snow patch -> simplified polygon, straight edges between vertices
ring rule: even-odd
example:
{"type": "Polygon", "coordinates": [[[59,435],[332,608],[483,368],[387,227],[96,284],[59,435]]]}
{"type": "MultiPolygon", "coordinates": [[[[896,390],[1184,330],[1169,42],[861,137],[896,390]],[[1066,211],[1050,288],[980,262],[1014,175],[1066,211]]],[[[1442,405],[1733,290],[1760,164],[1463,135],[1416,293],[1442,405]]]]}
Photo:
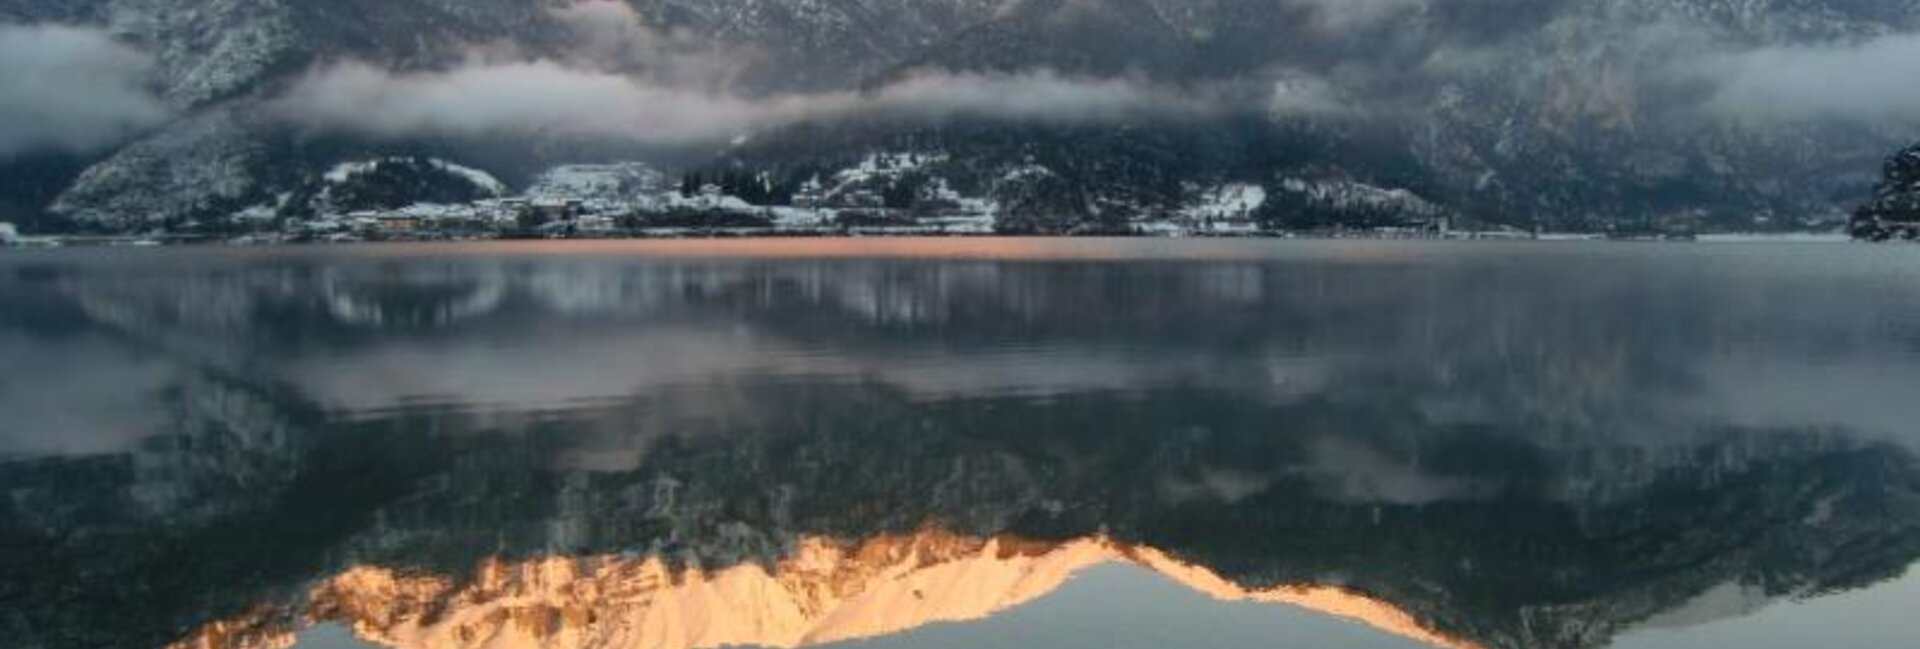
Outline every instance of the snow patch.
{"type": "Polygon", "coordinates": [[[1338,210],[1371,210],[1390,211],[1413,216],[1437,216],[1445,210],[1411,191],[1400,188],[1385,188],[1365,183],[1343,179],[1317,180],[1298,178],[1288,178],[1281,181],[1280,188],[1285,192],[1299,195],[1316,204],[1338,210]]]}
{"type": "Polygon", "coordinates": [[[1200,195],[1198,203],[1186,207],[1180,212],[1184,216],[1191,219],[1232,219],[1249,218],[1268,201],[1266,190],[1259,185],[1244,183],[1231,183],[1208,190],[1200,195]]]}
{"type": "MultiPolygon", "coordinates": [[[[494,176],[484,171],[436,158],[430,158],[426,161],[438,170],[463,178],[475,186],[494,196],[502,196],[508,193],[508,187],[494,176]]],[[[336,165],[323,175],[324,180],[332,184],[344,183],[356,176],[377,170],[382,164],[402,162],[403,158],[392,157],[381,159],[344,162],[336,165]]]]}
{"type": "Polygon", "coordinates": [[[618,202],[632,202],[642,195],[659,189],[664,182],[665,174],[643,163],[567,165],[553,168],[541,174],[523,195],[527,198],[536,201],[557,201],[572,200],[618,202]]]}

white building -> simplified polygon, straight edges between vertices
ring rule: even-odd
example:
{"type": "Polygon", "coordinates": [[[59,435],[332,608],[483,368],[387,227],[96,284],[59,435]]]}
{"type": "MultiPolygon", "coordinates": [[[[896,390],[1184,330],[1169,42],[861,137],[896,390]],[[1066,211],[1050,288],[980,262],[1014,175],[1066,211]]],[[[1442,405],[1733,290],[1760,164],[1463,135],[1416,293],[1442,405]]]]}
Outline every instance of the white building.
{"type": "Polygon", "coordinates": [[[824,187],[817,176],[806,181],[797,189],[792,198],[793,207],[805,209],[814,209],[825,207],[826,201],[826,192],[824,187]]]}
{"type": "Polygon", "coordinates": [[[1222,235],[1234,235],[1241,236],[1257,234],[1260,232],[1259,224],[1251,218],[1240,217],[1238,218],[1230,218],[1208,219],[1201,224],[1201,231],[1211,234],[1222,235]]]}

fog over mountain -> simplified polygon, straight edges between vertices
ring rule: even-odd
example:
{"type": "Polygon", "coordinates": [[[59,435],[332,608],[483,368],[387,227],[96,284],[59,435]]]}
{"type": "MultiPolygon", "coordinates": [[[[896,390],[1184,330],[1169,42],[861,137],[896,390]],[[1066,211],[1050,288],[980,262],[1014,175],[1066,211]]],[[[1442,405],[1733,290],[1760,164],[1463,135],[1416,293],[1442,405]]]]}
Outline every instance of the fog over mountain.
{"type": "Polygon", "coordinates": [[[96,31],[62,27],[0,26],[0,156],[38,149],[54,149],[86,152],[116,142],[130,131],[155,126],[167,117],[167,107],[143,88],[143,80],[151,65],[145,56],[96,31]],[[74,78],[85,79],[88,83],[73,83],[74,78]]]}
{"type": "MultiPolygon", "coordinates": [[[[264,203],[338,163],[377,155],[432,154],[480,167],[522,185],[550,165],[632,159],[672,170],[735,169],[776,179],[830,173],[871,152],[932,151],[943,160],[924,173],[1018,211],[1002,177],[1035,165],[1057,180],[1038,190],[1052,219],[1120,223],[1187,206],[1217,187],[1243,183],[1282,197],[1302,186],[1402,190],[1465,219],[1530,227],[1599,228],[1663,218],[1726,229],[1815,227],[1838,222],[1872,187],[1881,157],[1920,134],[1920,0],[815,0],[320,0],[0,0],[0,53],[11,52],[0,89],[7,125],[0,133],[5,219],[114,228],[212,220],[264,203]]],[[[1296,226],[1317,203],[1269,199],[1261,221],[1296,226]]]]}

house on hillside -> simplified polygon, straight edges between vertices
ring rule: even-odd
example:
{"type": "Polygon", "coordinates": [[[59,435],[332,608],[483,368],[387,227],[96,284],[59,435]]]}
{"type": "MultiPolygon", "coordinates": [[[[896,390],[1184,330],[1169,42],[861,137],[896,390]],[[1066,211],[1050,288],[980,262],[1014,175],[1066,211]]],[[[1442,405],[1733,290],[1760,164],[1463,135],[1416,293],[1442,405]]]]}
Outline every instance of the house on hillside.
{"type": "Polygon", "coordinates": [[[1216,217],[1203,219],[1198,225],[1197,230],[1207,234],[1226,236],[1245,236],[1257,234],[1261,231],[1258,222],[1248,216],[1238,216],[1216,217]]]}
{"type": "Polygon", "coordinates": [[[815,177],[808,180],[799,186],[794,193],[791,202],[793,207],[803,209],[815,209],[827,207],[827,198],[826,191],[819,179],[815,177]]]}
{"type": "Polygon", "coordinates": [[[585,201],[580,199],[543,199],[527,202],[519,208],[526,220],[537,226],[568,223],[575,221],[587,212],[585,201]]]}
{"type": "Polygon", "coordinates": [[[868,189],[854,189],[840,194],[834,202],[837,207],[856,209],[879,209],[886,206],[885,198],[881,193],[868,189]]]}
{"type": "Polygon", "coordinates": [[[422,229],[422,221],[418,216],[400,212],[385,212],[374,216],[376,231],[383,236],[391,238],[402,238],[411,237],[419,233],[422,229]]]}

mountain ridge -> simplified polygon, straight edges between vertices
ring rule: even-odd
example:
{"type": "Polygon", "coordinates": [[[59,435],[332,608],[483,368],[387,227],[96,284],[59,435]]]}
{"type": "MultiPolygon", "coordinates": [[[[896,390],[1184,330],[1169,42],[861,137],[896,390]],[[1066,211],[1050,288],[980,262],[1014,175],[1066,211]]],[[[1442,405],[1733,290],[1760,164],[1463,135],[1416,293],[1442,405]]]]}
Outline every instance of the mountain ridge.
{"type": "MultiPolygon", "coordinates": [[[[549,166],[643,159],[678,170],[731,169],[783,174],[799,151],[813,167],[871,152],[879,141],[949,137],[953,184],[979,185],[1041,156],[1086,161],[1081,171],[1042,163],[1063,179],[1040,204],[1067,230],[1188,209],[1200,194],[1227,183],[1252,183],[1277,196],[1293,181],[1352,182],[1408,191],[1467,218],[1527,228],[1586,230],[1646,229],[1672,220],[1700,230],[1834,228],[1870,181],[1871,160],[1912,137],[1904,121],[1754,118],[1700,98],[1740,79],[1749,54],[1863,46],[1920,31],[1920,3],[1904,0],[1846,3],[1769,0],[1595,2],[1591,1],[1433,0],[1364,11],[1308,0],[1179,3],[1154,0],[917,0],[913,2],[729,0],[527,0],[298,3],[279,0],[199,0],[189,9],[142,0],[0,2],[0,20],[94,26],[153,56],[158,90],[177,117],[119,148],[97,153],[55,201],[43,189],[14,196],[13,220],[116,230],[221,222],[340,162],[390,155],[436,155],[526,183],[549,166]],[[574,61],[601,73],[647,77],[667,68],[746,102],[841,102],[839,92],[880,93],[947,75],[1055,75],[1052,86],[1009,86],[1021,92],[1059,92],[1055,111],[1084,101],[1089,83],[1140,93],[1147,106],[1183,95],[1224,107],[1220,116],[1132,115],[1063,121],[1029,115],[925,115],[875,120],[858,113],[771,124],[741,123],[745,147],[708,142],[671,146],[545,135],[372,137],[289,124],[271,105],[289,89],[343,61],[360,61],[397,75],[464,69],[479,60],[574,61]],[[601,37],[616,39],[618,52],[596,48],[601,37]]],[[[1259,218],[1271,228],[1302,222],[1371,223],[1375,216],[1281,202],[1259,218]]]]}

